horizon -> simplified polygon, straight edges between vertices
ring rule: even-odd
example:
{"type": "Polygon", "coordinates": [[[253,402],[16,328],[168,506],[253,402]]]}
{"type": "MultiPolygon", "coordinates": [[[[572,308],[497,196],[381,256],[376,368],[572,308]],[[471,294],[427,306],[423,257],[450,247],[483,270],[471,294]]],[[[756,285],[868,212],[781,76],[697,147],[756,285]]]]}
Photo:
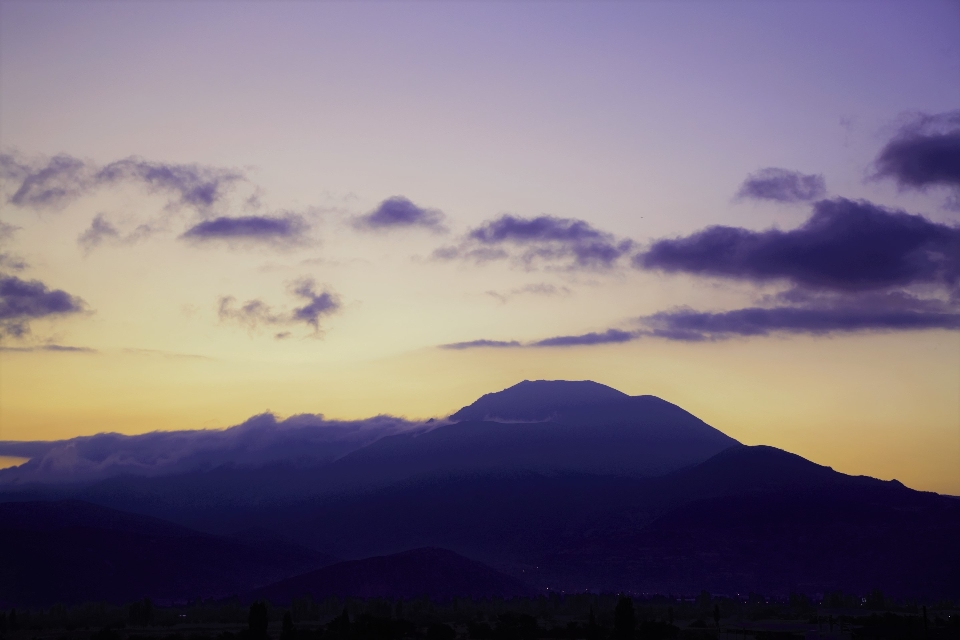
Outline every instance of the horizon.
{"type": "Polygon", "coordinates": [[[447,414],[521,379],[592,380],[629,394],[662,397],[743,444],[774,446],[848,474],[899,480],[911,488],[960,496],[960,83],[960,10],[955,3],[654,4],[200,3],[31,3],[3,0],[0,14],[0,441],[44,441],[107,433],[226,429],[260,415],[322,414],[329,420],[361,420],[384,414],[418,421],[447,414]]]}

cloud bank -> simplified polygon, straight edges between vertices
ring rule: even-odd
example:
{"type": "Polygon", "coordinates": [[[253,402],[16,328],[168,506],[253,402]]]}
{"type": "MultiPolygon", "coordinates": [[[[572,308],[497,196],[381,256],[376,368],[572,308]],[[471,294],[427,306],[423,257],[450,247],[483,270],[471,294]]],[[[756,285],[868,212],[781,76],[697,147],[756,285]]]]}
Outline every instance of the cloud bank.
{"type": "Polygon", "coordinates": [[[686,237],[656,241],[650,248],[634,257],[633,266],[643,269],[754,281],[782,280],[806,287],[848,291],[865,290],[925,283],[953,287],[960,276],[960,228],[931,221],[921,216],[884,208],[865,201],[839,199],[817,202],[813,214],[802,227],[786,231],[775,229],[758,232],[736,227],[714,226],[686,237]]]}
{"type": "Polygon", "coordinates": [[[799,172],[780,168],[765,168],[749,176],[741,186],[736,196],[739,199],[748,199],[767,200],[787,203],[806,202],[823,198],[826,193],[826,187],[824,177],[818,174],[803,174],[799,172]]]}
{"type": "Polygon", "coordinates": [[[109,433],[52,442],[0,442],[0,455],[31,457],[30,461],[18,467],[0,470],[0,486],[34,482],[47,483],[89,482],[122,475],[157,476],[211,469],[225,465],[256,467],[282,461],[298,464],[318,464],[330,462],[385,436],[426,428],[424,424],[387,416],[354,421],[327,420],[321,415],[303,414],[280,420],[269,412],[251,418],[242,424],[224,430],[162,431],[132,436],[109,433]]]}
{"type": "Polygon", "coordinates": [[[538,263],[554,264],[569,269],[610,269],[633,249],[633,242],[627,239],[619,239],[611,234],[598,230],[584,220],[546,216],[526,218],[505,214],[469,231],[459,245],[440,248],[433,253],[436,259],[450,260],[456,258],[482,262],[509,258],[529,268],[538,263]]]}
{"type": "Polygon", "coordinates": [[[441,211],[434,209],[429,209],[418,206],[403,196],[394,196],[383,201],[372,211],[365,215],[355,218],[353,223],[356,228],[364,230],[382,230],[400,228],[422,228],[437,232],[445,232],[446,228],[443,223],[445,216],[441,211]]]}

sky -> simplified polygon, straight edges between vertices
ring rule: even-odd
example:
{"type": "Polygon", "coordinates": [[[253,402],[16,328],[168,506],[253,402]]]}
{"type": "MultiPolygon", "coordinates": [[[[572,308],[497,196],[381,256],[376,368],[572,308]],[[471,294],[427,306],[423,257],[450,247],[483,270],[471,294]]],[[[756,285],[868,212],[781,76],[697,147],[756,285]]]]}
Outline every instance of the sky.
{"type": "Polygon", "coordinates": [[[527,379],[592,379],[633,395],[653,394],[679,405],[743,443],[778,446],[844,472],[899,480],[914,488],[960,494],[960,44],[960,5],[954,2],[640,3],[207,3],[3,2],[0,18],[0,440],[50,440],[95,433],[224,428],[268,410],[282,417],[309,412],[343,420],[387,414],[414,420],[449,414],[480,396],[527,379]]]}

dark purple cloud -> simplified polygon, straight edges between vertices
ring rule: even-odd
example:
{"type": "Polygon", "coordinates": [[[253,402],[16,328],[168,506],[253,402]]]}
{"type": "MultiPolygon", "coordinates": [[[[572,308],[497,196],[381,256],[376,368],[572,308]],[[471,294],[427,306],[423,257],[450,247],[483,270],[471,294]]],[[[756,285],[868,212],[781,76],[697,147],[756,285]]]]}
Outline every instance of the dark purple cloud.
{"type": "Polygon", "coordinates": [[[658,313],[640,319],[649,329],[648,335],[675,340],[688,341],[718,340],[739,336],[763,336],[775,333],[822,335],[838,333],[942,329],[953,330],[960,329],[960,309],[940,300],[920,299],[901,292],[862,296],[846,296],[824,299],[811,298],[798,304],[767,307],[753,307],[721,312],[706,312],[684,309],[658,313]]]}
{"type": "Polygon", "coordinates": [[[282,216],[261,216],[219,217],[201,222],[184,233],[181,238],[201,242],[215,240],[262,242],[276,244],[296,244],[302,242],[309,227],[301,215],[287,214],[282,216]]]}
{"type": "Polygon", "coordinates": [[[222,199],[232,185],[245,180],[244,174],[236,170],[201,165],[152,162],[133,156],[99,167],[92,162],[61,154],[37,163],[30,163],[19,160],[11,154],[0,155],[0,173],[6,181],[18,184],[8,200],[14,205],[36,209],[58,209],[100,187],[123,183],[133,183],[145,186],[149,191],[170,195],[169,206],[189,206],[205,211],[222,199]]]}
{"type": "Polygon", "coordinates": [[[336,295],[326,291],[318,292],[316,288],[316,283],[311,279],[302,279],[293,285],[293,293],[299,297],[308,300],[307,304],[293,310],[292,317],[294,321],[303,322],[313,327],[315,331],[319,331],[319,317],[337,312],[341,306],[339,299],[336,295]]]}
{"type": "MultiPolygon", "coordinates": [[[[312,279],[306,278],[291,283],[290,290],[292,294],[306,301],[306,303],[289,311],[276,311],[269,305],[258,299],[250,300],[238,307],[234,296],[224,296],[219,299],[218,315],[222,322],[235,322],[253,330],[269,325],[274,326],[305,324],[313,328],[313,336],[321,335],[320,317],[334,314],[341,309],[340,300],[335,294],[327,291],[317,291],[317,285],[312,279]]],[[[289,337],[289,332],[284,331],[275,334],[275,338],[282,339],[289,337]]]]}
{"type": "Polygon", "coordinates": [[[639,337],[639,332],[630,332],[617,329],[609,329],[603,332],[596,332],[577,335],[561,336],[553,337],[544,339],[531,343],[530,346],[539,347],[560,347],[620,343],[629,342],[639,337]]]}
{"type": "Polygon", "coordinates": [[[503,341],[484,339],[470,341],[453,343],[441,345],[440,348],[446,349],[459,350],[488,347],[499,348],[510,348],[523,346],[517,341],[503,341]]]}
{"type": "Polygon", "coordinates": [[[826,189],[824,176],[816,174],[803,174],[799,172],[780,168],[765,168],[749,176],[741,186],[737,194],[737,198],[744,198],[766,200],[771,200],[779,202],[805,202],[820,199],[826,194],[826,189]]]}
{"type": "Polygon", "coordinates": [[[418,206],[403,196],[395,196],[385,200],[379,204],[377,208],[365,215],[357,217],[354,221],[354,226],[361,229],[381,230],[386,229],[419,227],[438,232],[446,231],[443,221],[445,216],[441,211],[434,209],[429,209],[418,206]]]}
{"type": "Polygon", "coordinates": [[[464,258],[482,262],[512,257],[529,266],[536,261],[555,262],[566,262],[568,268],[606,269],[615,266],[621,257],[627,254],[633,247],[632,240],[618,239],[611,234],[599,230],[583,220],[545,216],[526,218],[505,214],[468,232],[463,242],[457,247],[442,247],[434,252],[434,257],[440,259],[464,258]]]}
{"type": "Polygon", "coordinates": [[[924,189],[930,186],[941,186],[960,187],[960,110],[932,115],[919,115],[904,125],[880,152],[875,162],[876,177],[893,179],[901,188],[924,189]]]}
{"type": "Polygon", "coordinates": [[[639,268],[756,281],[783,280],[811,288],[853,291],[922,284],[954,287],[960,276],[960,228],[931,221],[921,216],[884,208],[867,202],[837,199],[815,203],[813,214],[803,226],[787,231],[773,229],[759,232],[736,227],[714,226],[686,237],[656,241],[647,251],[636,255],[632,262],[639,268]]]}
{"type": "Polygon", "coordinates": [[[35,280],[26,281],[14,276],[0,275],[0,335],[21,337],[29,333],[29,323],[33,320],[53,316],[67,315],[82,312],[85,308],[84,301],[61,290],[51,290],[42,282],[35,280]]]}

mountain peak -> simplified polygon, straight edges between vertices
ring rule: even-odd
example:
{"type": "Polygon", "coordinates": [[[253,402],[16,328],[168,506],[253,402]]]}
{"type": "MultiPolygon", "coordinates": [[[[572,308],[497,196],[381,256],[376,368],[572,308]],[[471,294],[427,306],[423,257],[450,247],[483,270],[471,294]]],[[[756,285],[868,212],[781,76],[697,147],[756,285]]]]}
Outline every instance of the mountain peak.
{"type": "Polygon", "coordinates": [[[450,417],[456,421],[478,420],[509,421],[541,421],[549,418],[558,412],[584,407],[613,400],[628,398],[628,395],[605,385],[588,380],[580,381],[546,380],[525,380],[502,391],[486,394],[470,405],[459,410],[450,417]]]}

